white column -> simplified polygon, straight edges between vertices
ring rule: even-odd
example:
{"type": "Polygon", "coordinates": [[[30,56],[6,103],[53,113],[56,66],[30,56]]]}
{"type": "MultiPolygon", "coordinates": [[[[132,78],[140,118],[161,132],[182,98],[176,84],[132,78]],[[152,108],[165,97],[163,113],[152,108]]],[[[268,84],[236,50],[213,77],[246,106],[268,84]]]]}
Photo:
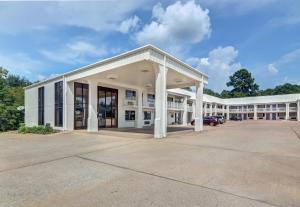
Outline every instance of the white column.
{"type": "Polygon", "coordinates": [[[207,107],[207,103],[206,102],[204,103],[203,116],[206,116],[207,107]]]}
{"type": "Polygon", "coordinates": [[[300,100],[297,100],[297,121],[300,121],[300,100]]]}
{"type": "Polygon", "coordinates": [[[286,113],[285,120],[289,120],[289,103],[286,103],[286,113]]]}
{"type": "Polygon", "coordinates": [[[212,111],[213,113],[212,106],[214,104],[210,103],[210,109],[209,116],[212,116],[212,111]]]}
{"type": "Polygon", "coordinates": [[[187,124],[187,112],[188,114],[187,109],[188,105],[187,104],[187,96],[184,97],[183,106],[183,112],[182,125],[186,126],[187,124]]]}
{"type": "Polygon", "coordinates": [[[203,113],[202,115],[203,109],[202,111],[203,105],[203,81],[199,82],[198,82],[196,86],[196,104],[195,119],[195,123],[194,130],[197,131],[202,131],[203,129],[203,113]]]}
{"type": "Polygon", "coordinates": [[[136,128],[143,128],[143,92],[140,88],[138,91],[137,89],[137,113],[136,128]]]}
{"type": "Polygon", "coordinates": [[[227,118],[226,116],[227,120],[231,120],[230,119],[229,115],[230,116],[229,110],[229,106],[228,104],[226,108],[227,118]]]}
{"type": "Polygon", "coordinates": [[[98,125],[97,108],[97,86],[97,81],[93,80],[91,80],[88,82],[89,86],[89,103],[88,120],[88,126],[87,130],[90,132],[97,132],[98,130],[98,125]]]}
{"type": "Polygon", "coordinates": [[[257,120],[257,106],[258,105],[254,104],[254,120],[257,120]]]}
{"type": "Polygon", "coordinates": [[[167,111],[167,102],[166,81],[166,70],[165,66],[161,65],[158,65],[155,72],[156,72],[155,89],[155,114],[154,133],[154,137],[157,138],[161,138],[166,137],[166,129],[167,125],[166,121],[167,111]]]}
{"type": "Polygon", "coordinates": [[[219,104],[215,104],[214,111],[214,115],[217,115],[218,105],[219,104]]]}
{"type": "Polygon", "coordinates": [[[70,131],[74,129],[74,83],[72,82],[67,82],[65,83],[66,89],[65,94],[66,92],[65,99],[65,104],[66,109],[64,113],[65,116],[63,117],[65,126],[66,126],[66,130],[70,130],[70,131]]]}
{"type": "Polygon", "coordinates": [[[226,106],[222,105],[222,115],[224,118],[225,112],[225,108],[224,107],[226,106]]]}
{"type": "Polygon", "coordinates": [[[195,101],[193,101],[192,104],[192,120],[196,119],[195,118],[195,112],[196,111],[195,107],[196,109],[195,105],[195,101]]]}

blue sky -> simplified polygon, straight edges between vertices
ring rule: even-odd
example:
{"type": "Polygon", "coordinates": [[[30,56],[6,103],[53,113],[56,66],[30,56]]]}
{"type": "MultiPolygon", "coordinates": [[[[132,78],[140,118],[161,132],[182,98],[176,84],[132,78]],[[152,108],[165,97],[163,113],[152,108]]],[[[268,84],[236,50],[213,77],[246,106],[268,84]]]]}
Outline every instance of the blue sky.
{"type": "Polygon", "coordinates": [[[120,53],[150,43],[155,45],[167,51],[195,67],[207,73],[210,77],[208,87],[217,91],[225,90],[228,76],[241,67],[249,69],[262,89],[275,86],[286,82],[300,84],[300,1],[296,0],[197,0],[187,1],[125,0],[121,1],[113,0],[111,1],[91,1],[87,2],[71,1],[62,1],[0,2],[0,66],[7,68],[13,73],[26,77],[32,81],[47,78],[120,53]]]}

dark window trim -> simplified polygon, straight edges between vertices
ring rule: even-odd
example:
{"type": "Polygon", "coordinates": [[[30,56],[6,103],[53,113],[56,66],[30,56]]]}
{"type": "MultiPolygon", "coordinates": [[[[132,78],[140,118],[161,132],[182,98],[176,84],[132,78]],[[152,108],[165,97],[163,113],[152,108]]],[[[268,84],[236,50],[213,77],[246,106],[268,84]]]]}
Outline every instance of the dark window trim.
{"type": "Polygon", "coordinates": [[[135,111],[133,110],[125,110],[125,121],[135,121],[135,111]]]}
{"type": "Polygon", "coordinates": [[[45,124],[44,119],[44,106],[45,108],[44,103],[44,87],[39,87],[38,90],[38,125],[43,125],[45,124]]]}
{"type": "Polygon", "coordinates": [[[55,126],[60,127],[64,126],[63,125],[63,117],[64,119],[63,112],[63,81],[60,81],[55,83],[55,108],[54,112],[55,122],[55,126]]]}

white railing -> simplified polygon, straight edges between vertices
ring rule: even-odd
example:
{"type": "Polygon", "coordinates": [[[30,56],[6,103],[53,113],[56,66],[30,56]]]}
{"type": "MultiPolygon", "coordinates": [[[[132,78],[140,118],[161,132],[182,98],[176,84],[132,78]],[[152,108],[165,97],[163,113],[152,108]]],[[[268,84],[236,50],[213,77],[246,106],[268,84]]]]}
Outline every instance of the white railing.
{"type": "Polygon", "coordinates": [[[183,109],[183,104],[182,103],[174,102],[167,102],[167,104],[168,108],[175,109],[183,109]]]}
{"type": "Polygon", "coordinates": [[[143,102],[143,107],[152,108],[156,107],[155,106],[155,101],[149,101],[144,103],[143,102]]]}
{"type": "Polygon", "coordinates": [[[297,107],[291,107],[288,109],[292,112],[296,112],[297,111],[297,107]]]}
{"type": "Polygon", "coordinates": [[[193,107],[189,105],[187,107],[188,112],[193,112],[193,107]]]}

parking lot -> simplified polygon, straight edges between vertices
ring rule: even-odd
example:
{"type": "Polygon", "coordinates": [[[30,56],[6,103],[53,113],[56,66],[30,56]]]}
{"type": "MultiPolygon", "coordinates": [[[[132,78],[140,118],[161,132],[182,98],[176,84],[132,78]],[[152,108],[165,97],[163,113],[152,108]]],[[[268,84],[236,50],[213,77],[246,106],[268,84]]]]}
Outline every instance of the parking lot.
{"type": "Polygon", "coordinates": [[[97,133],[76,132],[47,135],[20,135],[13,133],[0,134],[0,206],[223,206],[283,206],[300,206],[300,124],[296,122],[282,121],[245,121],[241,122],[231,122],[215,127],[206,126],[204,132],[196,133],[191,130],[184,130],[169,134],[167,139],[155,139],[141,133],[128,132],[108,131],[97,133]]]}

